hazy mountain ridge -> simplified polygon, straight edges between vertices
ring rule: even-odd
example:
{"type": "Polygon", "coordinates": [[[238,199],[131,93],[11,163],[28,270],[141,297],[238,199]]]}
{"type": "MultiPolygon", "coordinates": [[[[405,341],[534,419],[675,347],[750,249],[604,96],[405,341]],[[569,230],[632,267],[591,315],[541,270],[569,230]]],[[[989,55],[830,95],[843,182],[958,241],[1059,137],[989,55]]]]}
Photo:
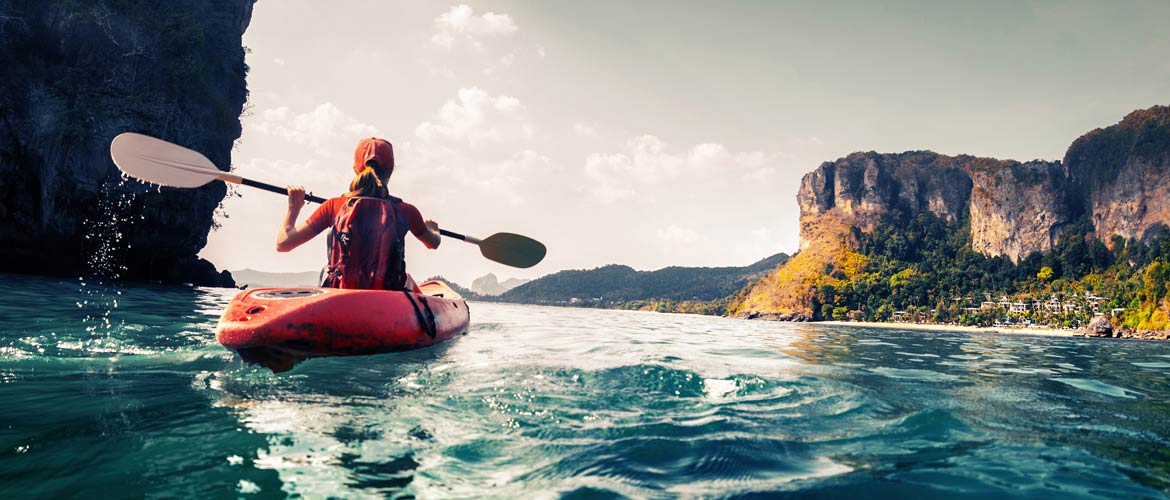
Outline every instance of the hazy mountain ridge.
{"type": "Polygon", "coordinates": [[[705,302],[728,300],[752,281],[769,272],[788,258],[786,254],[780,253],[743,267],[684,267],[674,266],[652,271],[639,271],[627,266],[614,264],[588,270],[566,270],[542,277],[503,293],[497,300],[510,302],[557,305],[583,305],[603,307],[633,307],[637,301],[645,305],[655,301],[686,302],[705,302]]]}
{"type": "Polygon", "coordinates": [[[319,285],[320,273],[315,271],[285,273],[260,271],[251,269],[242,269],[230,271],[237,284],[249,288],[272,287],[313,287],[319,285]]]}
{"type": "Polygon", "coordinates": [[[498,279],[492,272],[488,274],[476,279],[471,283],[471,290],[477,294],[483,296],[498,296],[518,286],[532,281],[528,279],[514,278],[508,278],[501,282],[498,279]]]}

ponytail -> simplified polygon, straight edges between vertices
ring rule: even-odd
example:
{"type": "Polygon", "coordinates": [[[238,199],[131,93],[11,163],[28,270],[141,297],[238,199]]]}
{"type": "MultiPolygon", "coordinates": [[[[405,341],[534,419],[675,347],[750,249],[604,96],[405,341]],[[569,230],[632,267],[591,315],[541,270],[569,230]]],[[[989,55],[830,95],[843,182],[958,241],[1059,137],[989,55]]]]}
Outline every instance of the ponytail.
{"type": "Polygon", "coordinates": [[[382,180],[373,166],[367,164],[365,168],[354,177],[350,184],[348,196],[353,197],[360,197],[389,198],[389,193],[382,180]]]}

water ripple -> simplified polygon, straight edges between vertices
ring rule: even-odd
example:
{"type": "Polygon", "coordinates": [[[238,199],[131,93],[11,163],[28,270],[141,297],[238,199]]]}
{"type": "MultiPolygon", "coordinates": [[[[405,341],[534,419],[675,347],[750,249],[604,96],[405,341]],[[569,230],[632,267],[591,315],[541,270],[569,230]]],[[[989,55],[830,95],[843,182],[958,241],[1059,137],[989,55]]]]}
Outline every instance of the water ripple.
{"type": "Polygon", "coordinates": [[[1165,498],[1170,488],[1170,384],[1165,373],[1170,344],[892,330],[742,321],[693,316],[472,303],[473,327],[467,336],[434,348],[391,355],[310,360],[282,376],[248,367],[215,343],[211,326],[233,291],[182,287],[93,287],[77,298],[77,283],[16,277],[0,281],[11,302],[0,305],[0,395],[7,407],[0,425],[0,478],[7,487],[33,497],[96,496],[115,490],[133,496],[364,498],[770,498],[774,497],[1165,498]],[[98,314],[110,327],[92,330],[72,298],[102,303],[101,294],[116,292],[118,307],[98,314]],[[69,295],[70,301],[44,303],[45,294],[69,295]]]}

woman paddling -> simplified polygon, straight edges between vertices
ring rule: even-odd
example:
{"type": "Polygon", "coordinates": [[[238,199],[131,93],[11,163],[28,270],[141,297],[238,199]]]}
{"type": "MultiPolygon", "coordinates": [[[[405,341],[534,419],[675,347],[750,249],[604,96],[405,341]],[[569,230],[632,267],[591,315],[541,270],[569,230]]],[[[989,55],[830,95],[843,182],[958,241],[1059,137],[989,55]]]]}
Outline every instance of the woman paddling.
{"type": "Polygon", "coordinates": [[[438,224],[431,220],[424,220],[416,207],[390,195],[386,187],[394,168],[393,146],[383,139],[367,138],[360,141],[354,155],[354,177],[346,194],[326,200],[303,224],[295,225],[304,202],[305,190],[300,186],[288,186],[288,210],[277,236],[276,249],[280,252],[287,252],[301,245],[327,228],[334,229],[330,235],[328,273],[321,286],[357,289],[413,290],[417,287],[405,271],[404,238],[408,230],[429,249],[436,249],[441,241],[438,224]]]}

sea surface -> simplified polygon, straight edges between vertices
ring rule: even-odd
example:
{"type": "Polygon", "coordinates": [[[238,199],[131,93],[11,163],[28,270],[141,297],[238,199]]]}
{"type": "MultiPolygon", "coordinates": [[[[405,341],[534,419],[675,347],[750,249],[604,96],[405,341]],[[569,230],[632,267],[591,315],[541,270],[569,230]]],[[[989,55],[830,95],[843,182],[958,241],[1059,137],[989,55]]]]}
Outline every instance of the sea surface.
{"type": "Polygon", "coordinates": [[[214,324],[234,290],[98,283],[0,275],[0,498],[776,498],[1166,498],[1170,485],[1170,343],[878,329],[746,321],[686,315],[471,303],[472,327],[466,335],[434,348],[400,354],[309,360],[280,375],[246,365],[214,341],[214,324]]]}

